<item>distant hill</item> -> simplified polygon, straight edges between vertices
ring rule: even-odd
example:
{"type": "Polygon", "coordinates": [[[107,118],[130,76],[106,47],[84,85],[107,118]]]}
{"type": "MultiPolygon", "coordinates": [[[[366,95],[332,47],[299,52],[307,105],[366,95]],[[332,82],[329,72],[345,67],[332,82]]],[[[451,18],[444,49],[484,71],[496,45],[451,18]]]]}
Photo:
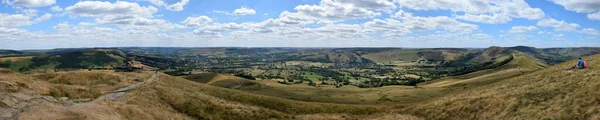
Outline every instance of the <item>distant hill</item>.
{"type": "Polygon", "coordinates": [[[473,69],[473,71],[467,71],[463,74],[447,77],[421,84],[422,86],[427,87],[464,87],[465,85],[472,86],[476,86],[493,83],[502,80],[509,78],[516,77],[528,73],[543,69],[549,66],[543,62],[535,58],[523,53],[513,53],[513,54],[498,59],[490,64],[486,64],[478,69],[473,69]]]}
{"type": "Polygon", "coordinates": [[[26,71],[44,70],[65,69],[76,69],[99,68],[110,68],[114,66],[120,66],[125,64],[124,60],[126,60],[125,54],[119,51],[107,49],[91,49],[82,51],[68,52],[59,54],[42,56],[32,57],[30,59],[8,60],[0,62],[0,67],[10,68],[15,71],[25,72],[26,71]]]}
{"type": "Polygon", "coordinates": [[[9,56],[22,55],[23,53],[24,52],[12,50],[4,50],[0,49],[0,57],[9,56]]]}

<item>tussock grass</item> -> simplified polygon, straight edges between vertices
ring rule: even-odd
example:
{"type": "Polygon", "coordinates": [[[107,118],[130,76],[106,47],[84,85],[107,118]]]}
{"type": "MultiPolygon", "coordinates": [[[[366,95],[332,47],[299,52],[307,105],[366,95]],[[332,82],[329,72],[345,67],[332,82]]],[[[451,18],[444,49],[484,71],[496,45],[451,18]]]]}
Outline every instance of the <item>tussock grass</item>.
{"type": "Polygon", "coordinates": [[[190,116],[202,119],[237,119],[254,118],[258,119],[277,118],[287,118],[294,115],[322,113],[345,114],[365,115],[378,113],[382,112],[385,108],[373,106],[348,105],[310,102],[303,102],[267,96],[259,95],[202,84],[175,77],[162,75],[159,82],[153,88],[160,98],[177,110],[190,116]]]}
{"type": "Polygon", "coordinates": [[[56,97],[67,97],[72,99],[79,98],[95,98],[119,88],[127,86],[136,82],[144,80],[150,77],[150,73],[117,73],[111,72],[89,71],[72,71],[70,72],[44,73],[32,74],[31,77],[41,81],[51,83],[52,85],[47,94],[56,97]]]}
{"type": "Polygon", "coordinates": [[[467,91],[450,95],[401,110],[401,114],[407,112],[430,119],[600,119],[600,84],[600,70],[593,65],[600,65],[600,54],[583,58],[593,67],[588,69],[572,71],[564,70],[575,65],[576,61],[574,60],[525,75],[501,81],[493,84],[481,86],[467,91]]]}

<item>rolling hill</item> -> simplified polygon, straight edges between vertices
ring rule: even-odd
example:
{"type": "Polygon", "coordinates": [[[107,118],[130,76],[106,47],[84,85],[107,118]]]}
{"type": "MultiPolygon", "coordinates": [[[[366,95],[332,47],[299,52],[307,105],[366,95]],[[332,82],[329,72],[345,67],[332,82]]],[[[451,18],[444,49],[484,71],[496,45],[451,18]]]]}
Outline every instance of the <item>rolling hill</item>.
{"type": "Polygon", "coordinates": [[[425,83],[420,86],[427,87],[466,87],[479,86],[485,84],[490,84],[502,80],[509,78],[515,77],[539,70],[549,66],[543,62],[535,58],[523,53],[514,53],[509,56],[505,56],[494,63],[483,67],[487,67],[489,69],[484,69],[462,75],[452,76],[447,77],[425,83]]]}
{"type": "MultiPolygon", "coordinates": [[[[593,66],[589,69],[570,71],[564,70],[575,65],[576,61],[572,60],[567,62],[517,77],[499,81],[499,82],[492,84],[480,86],[467,91],[448,95],[447,96],[425,102],[405,109],[398,113],[410,113],[430,119],[600,119],[600,115],[598,103],[600,103],[599,94],[600,77],[598,68],[593,66]]],[[[591,65],[596,65],[600,64],[600,54],[583,58],[591,65]]]]}
{"type": "Polygon", "coordinates": [[[30,59],[11,59],[0,62],[0,67],[9,68],[15,71],[23,72],[30,71],[41,71],[59,69],[76,69],[99,68],[110,68],[114,66],[120,66],[125,64],[124,60],[126,60],[125,54],[119,51],[107,49],[90,49],[88,50],[70,52],[53,55],[30,57],[30,59]]]}
{"type": "Polygon", "coordinates": [[[24,52],[12,50],[4,50],[0,49],[0,57],[9,56],[22,55],[23,53],[24,52]]]}
{"type": "MultiPolygon", "coordinates": [[[[359,105],[309,102],[299,101],[270,96],[260,95],[204,84],[231,79],[217,74],[204,74],[196,76],[197,82],[159,73],[158,80],[144,84],[139,88],[128,91],[124,95],[124,99],[109,100],[101,99],[72,103],[79,98],[94,98],[118,87],[109,85],[130,85],[148,77],[147,73],[68,72],[28,74],[15,73],[8,70],[0,70],[4,74],[0,74],[0,92],[3,96],[0,106],[0,111],[15,109],[6,107],[17,106],[22,102],[26,102],[28,107],[21,109],[17,116],[2,114],[2,118],[33,119],[53,118],[58,119],[245,119],[249,118],[262,119],[411,119],[423,118],[428,119],[597,119],[600,115],[598,111],[600,80],[600,71],[595,67],[588,69],[573,71],[565,71],[576,62],[572,61],[545,68],[539,61],[525,54],[513,54],[510,62],[490,71],[484,71],[456,77],[456,79],[463,77],[467,79],[490,78],[502,78],[485,84],[478,84],[482,79],[432,86],[425,85],[421,88],[412,88],[416,90],[427,90],[441,87],[462,88],[462,91],[451,91],[440,96],[413,102],[381,105],[359,105]],[[57,94],[49,91],[59,88],[68,94],[57,94]],[[9,102],[3,97],[8,97],[16,102],[9,102]],[[468,84],[472,86],[465,88],[460,84],[468,84]],[[99,92],[89,92],[85,90],[95,90],[99,92]],[[509,77],[495,76],[504,74],[509,77]],[[63,100],[63,96],[71,99],[63,100]]],[[[600,54],[584,58],[592,65],[600,64],[600,54]]],[[[400,88],[385,88],[389,90],[400,88]]]]}
{"type": "Polygon", "coordinates": [[[198,74],[194,74],[186,76],[184,78],[192,81],[206,84],[216,86],[227,88],[237,88],[239,87],[252,85],[256,84],[256,83],[250,80],[236,76],[219,74],[215,73],[200,73],[198,74]]]}

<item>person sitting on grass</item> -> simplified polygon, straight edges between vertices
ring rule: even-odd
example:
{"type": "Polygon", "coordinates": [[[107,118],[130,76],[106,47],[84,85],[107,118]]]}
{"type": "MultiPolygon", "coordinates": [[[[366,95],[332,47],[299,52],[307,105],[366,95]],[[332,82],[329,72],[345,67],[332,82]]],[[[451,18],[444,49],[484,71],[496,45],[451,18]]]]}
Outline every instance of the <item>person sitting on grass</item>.
{"type": "Polygon", "coordinates": [[[579,58],[577,65],[567,70],[585,69],[587,66],[587,65],[585,61],[581,58],[579,58]]]}

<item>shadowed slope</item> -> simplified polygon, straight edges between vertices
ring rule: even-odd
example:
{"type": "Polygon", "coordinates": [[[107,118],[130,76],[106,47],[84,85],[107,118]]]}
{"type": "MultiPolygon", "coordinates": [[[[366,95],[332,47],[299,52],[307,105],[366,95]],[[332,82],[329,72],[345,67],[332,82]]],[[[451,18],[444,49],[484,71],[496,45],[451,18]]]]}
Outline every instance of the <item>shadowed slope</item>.
{"type": "Polygon", "coordinates": [[[501,59],[511,60],[507,63],[503,63],[502,60],[498,60],[495,64],[500,64],[500,66],[495,68],[483,70],[463,75],[447,77],[428,83],[423,84],[423,87],[452,87],[475,86],[480,85],[487,84],[514,77],[545,68],[547,65],[541,62],[535,58],[529,56],[522,53],[514,53],[501,59]]]}

